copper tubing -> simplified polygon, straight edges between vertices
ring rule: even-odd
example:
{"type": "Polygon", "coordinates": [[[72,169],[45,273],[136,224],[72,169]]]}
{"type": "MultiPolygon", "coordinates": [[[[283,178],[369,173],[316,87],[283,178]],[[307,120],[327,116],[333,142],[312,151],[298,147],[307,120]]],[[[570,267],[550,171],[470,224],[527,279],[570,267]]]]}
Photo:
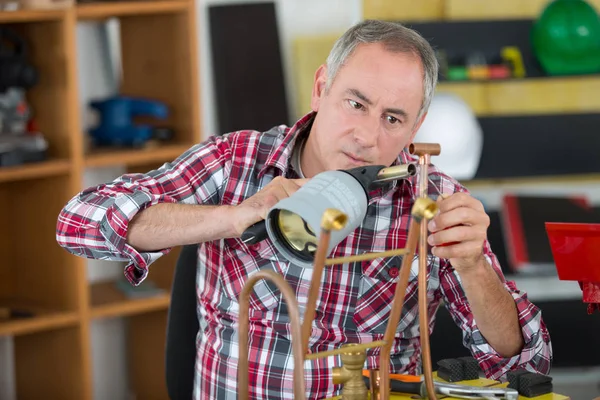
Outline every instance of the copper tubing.
{"type": "MultiPolygon", "coordinates": [[[[428,396],[428,400],[436,400],[435,390],[433,381],[429,337],[428,303],[427,298],[427,242],[428,230],[427,226],[428,220],[423,218],[420,223],[419,248],[418,299],[420,334],[420,339],[422,352],[421,356],[422,360],[423,373],[428,396]]],[[[419,156],[419,163],[420,167],[419,176],[419,198],[426,198],[428,190],[428,166],[430,162],[430,154],[426,153],[419,156]]],[[[430,147],[429,144],[424,144],[423,147],[430,147]]]]}
{"type": "Polygon", "coordinates": [[[401,248],[386,251],[376,252],[372,252],[350,256],[341,257],[333,258],[329,258],[325,260],[325,265],[329,266],[332,265],[348,263],[353,262],[373,260],[373,259],[380,258],[391,257],[406,254],[407,249],[401,248]]]}
{"type": "Polygon", "coordinates": [[[303,316],[301,341],[303,352],[303,357],[305,357],[308,351],[308,344],[311,332],[311,327],[316,311],[316,304],[318,297],[321,284],[321,279],[330,242],[331,231],[343,229],[346,224],[348,219],[347,215],[337,209],[331,208],[327,208],[322,216],[320,237],[315,256],[313,267],[313,272],[304,317],[303,316]]]}
{"type": "Polygon", "coordinates": [[[314,262],[313,272],[305,311],[302,324],[302,334],[301,338],[303,357],[307,356],[308,350],[308,344],[311,332],[311,327],[316,311],[316,304],[321,284],[321,279],[327,254],[327,250],[329,246],[331,230],[323,229],[321,231],[314,262]]]}
{"type": "Polygon", "coordinates": [[[389,384],[390,380],[389,375],[391,348],[393,344],[396,331],[400,319],[411,269],[412,260],[415,252],[419,237],[419,222],[416,218],[412,218],[408,232],[408,236],[405,248],[407,251],[403,258],[400,273],[395,292],[389,319],[384,336],[385,345],[381,347],[380,354],[380,382],[382,382],[380,389],[380,400],[389,400],[390,388],[389,384]]]}
{"type": "Polygon", "coordinates": [[[409,146],[409,153],[420,157],[426,155],[431,155],[435,156],[441,154],[441,145],[438,143],[411,143],[409,146]]]}
{"type": "Polygon", "coordinates": [[[271,270],[260,270],[250,275],[243,288],[239,298],[240,315],[239,330],[239,351],[238,384],[239,400],[249,400],[249,345],[248,341],[249,329],[249,300],[250,294],[256,282],[262,279],[271,280],[281,291],[288,308],[291,323],[292,345],[294,360],[294,399],[306,400],[304,366],[304,355],[302,352],[302,343],[295,338],[301,338],[301,330],[300,319],[297,301],[294,291],[283,277],[283,276],[271,270]]]}
{"type": "Polygon", "coordinates": [[[428,221],[425,219],[421,221],[420,232],[419,255],[418,295],[419,317],[420,340],[422,352],[422,364],[425,383],[429,400],[436,400],[432,371],[431,356],[429,337],[429,324],[428,311],[427,288],[427,236],[428,232],[427,225],[428,221]]]}

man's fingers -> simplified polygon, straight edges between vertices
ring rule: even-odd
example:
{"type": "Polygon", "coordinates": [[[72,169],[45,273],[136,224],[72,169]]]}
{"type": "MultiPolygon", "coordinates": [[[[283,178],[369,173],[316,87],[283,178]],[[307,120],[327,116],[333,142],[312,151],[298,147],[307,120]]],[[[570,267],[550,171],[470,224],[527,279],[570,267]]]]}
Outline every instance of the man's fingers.
{"type": "Polygon", "coordinates": [[[481,202],[468,194],[467,193],[457,192],[443,199],[439,204],[439,208],[441,213],[450,211],[457,208],[462,207],[467,207],[482,211],[484,211],[484,208],[481,202]]]}
{"type": "Polygon", "coordinates": [[[435,232],[459,225],[466,225],[473,226],[482,225],[486,227],[489,225],[489,216],[486,214],[468,207],[460,207],[449,211],[441,213],[439,213],[429,222],[428,227],[431,232],[435,232]]]}
{"type": "Polygon", "coordinates": [[[453,244],[446,246],[436,246],[432,248],[432,253],[437,257],[444,259],[461,259],[472,258],[477,255],[481,254],[481,250],[482,246],[480,242],[476,241],[469,241],[467,242],[462,242],[453,244]]]}
{"type": "Polygon", "coordinates": [[[480,227],[466,226],[455,226],[451,228],[433,233],[428,236],[428,244],[432,246],[438,246],[445,245],[452,243],[473,241],[482,242],[486,236],[486,230],[480,227]]]}

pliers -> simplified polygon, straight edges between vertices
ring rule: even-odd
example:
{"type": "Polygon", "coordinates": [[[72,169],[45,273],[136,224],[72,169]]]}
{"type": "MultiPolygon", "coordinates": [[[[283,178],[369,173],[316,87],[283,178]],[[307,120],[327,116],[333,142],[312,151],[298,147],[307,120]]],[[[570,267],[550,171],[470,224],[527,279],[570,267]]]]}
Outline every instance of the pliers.
{"type": "MultiPolygon", "coordinates": [[[[481,387],[435,381],[434,387],[437,394],[463,399],[510,400],[518,400],[519,395],[517,390],[508,388],[481,387]]],[[[390,374],[390,392],[413,394],[419,395],[424,398],[428,397],[425,383],[420,377],[409,375],[390,374]]],[[[369,389],[369,371],[363,371],[363,380],[369,389]]]]}

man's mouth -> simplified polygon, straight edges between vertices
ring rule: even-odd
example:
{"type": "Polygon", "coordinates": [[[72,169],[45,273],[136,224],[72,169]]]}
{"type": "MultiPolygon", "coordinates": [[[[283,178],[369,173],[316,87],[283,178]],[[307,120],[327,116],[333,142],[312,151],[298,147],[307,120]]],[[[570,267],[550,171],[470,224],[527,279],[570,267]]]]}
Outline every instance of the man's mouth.
{"type": "Polygon", "coordinates": [[[369,161],[365,159],[351,153],[345,152],[343,152],[344,155],[350,159],[353,163],[362,164],[368,164],[369,162],[369,161]]]}
{"type": "Polygon", "coordinates": [[[344,151],[344,155],[353,161],[359,163],[368,163],[369,161],[363,158],[351,153],[348,153],[344,151]]]}

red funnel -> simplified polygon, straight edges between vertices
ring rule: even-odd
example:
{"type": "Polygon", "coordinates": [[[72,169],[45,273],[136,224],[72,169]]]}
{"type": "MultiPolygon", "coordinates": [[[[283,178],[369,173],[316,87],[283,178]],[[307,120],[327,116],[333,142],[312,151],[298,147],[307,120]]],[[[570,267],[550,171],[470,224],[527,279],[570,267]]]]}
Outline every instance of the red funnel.
{"type": "Polygon", "coordinates": [[[600,310],[600,224],[546,222],[545,226],[558,275],[560,280],[578,281],[583,292],[583,301],[589,304],[588,309],[590,313],[595,309],[600,310]]]}

